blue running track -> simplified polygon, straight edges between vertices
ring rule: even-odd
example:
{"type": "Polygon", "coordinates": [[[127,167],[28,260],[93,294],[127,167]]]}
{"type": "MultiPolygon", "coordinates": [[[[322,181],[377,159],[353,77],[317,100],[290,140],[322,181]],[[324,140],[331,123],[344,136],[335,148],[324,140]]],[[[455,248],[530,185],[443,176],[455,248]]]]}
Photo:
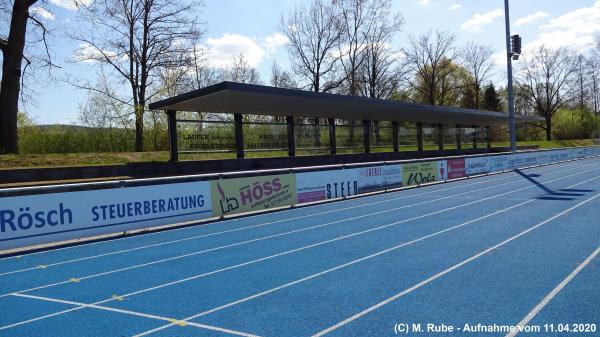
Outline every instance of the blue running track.
{"type": "Polygon", "coordinates": [[[165,337],[234,336],[308,337],[313,336],[393,336],[400,334],[431,336],[600,336],[600,159],[595,158],[476,178],[211,223],[210,224],[112,240],[0,259],[0,336],[20,337],[145,336],[165,337]]]}

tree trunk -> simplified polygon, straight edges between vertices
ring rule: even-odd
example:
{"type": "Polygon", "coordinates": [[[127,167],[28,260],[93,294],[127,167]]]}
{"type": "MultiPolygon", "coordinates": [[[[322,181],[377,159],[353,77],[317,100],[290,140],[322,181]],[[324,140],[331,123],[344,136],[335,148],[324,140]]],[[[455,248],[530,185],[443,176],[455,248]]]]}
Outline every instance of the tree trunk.
{"type": "Polygon", "coordinates": [[[17,126],[18,101],[19,99],[22,69],[21,68],[25,43],[26,32],[28,17],[28,10],[33,1],[14,1],[8,40],[2,44],[3,60],[3,65],[2,80],[0,90],[0,152],[17,153],[18,148],[17,143],[18,139],[17,126]]]}
{"type": "Polygon", "coordinates": [[[136,129],[135,136],[135,152],[144,152],[144,106],[140,104],[135,107],[135,125],[136,129]]]}
{"type": "Polygon", "coordinates": [[[551,141],[552,139],[552,125],[551,120],[550,118],[546,118],[546,139],[547,141],[551,141]]]}
{"type": "Polygon", "coordinates": [[[480,85],[476,84],[475,87],[475,107],[478,111],[480,108],[480,99],[479,95],[480,91],[481,90],[480,85]]]}

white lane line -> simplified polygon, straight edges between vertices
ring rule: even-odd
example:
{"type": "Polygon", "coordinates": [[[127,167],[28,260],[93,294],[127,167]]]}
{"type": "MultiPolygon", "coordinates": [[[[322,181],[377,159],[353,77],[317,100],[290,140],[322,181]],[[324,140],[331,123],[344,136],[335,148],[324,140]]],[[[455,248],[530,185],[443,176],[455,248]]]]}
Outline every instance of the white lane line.
{"type": "MultiPolygon", "coordinates": [[[[481,220],[507,211],[514,208],[533,202],[535,200],[529,200],[529,201],[503,209],[479,218],[471,220],[455,226],[409,241],[379,252],[354,260],[323,271],[282,285],[229,303],[223,305],[194,315],[183,319],[183,321],[189,321],[242,303],[270,294],[275,292],[316,278],[327,274],[353,265],[399,249],[413,244],[442,234],[468,225],[481,220]]],[[[134,336],[132,337],[139,337],[151,334],[173,326],[173,324],[169,324],[150,330],[134,336]]]]}
{"type": "Polygon", "coordinates": [[[473,261],[499,248],[556,219],[600,197],[600,193],[581,202],[576,205],[549,218],[524,231],[485,250],[441,272],[434,275],[429,278],[386,299],[332,326],[313,335],[312,337],[319,337],[329,333],[378,309],[417,289],[432,282],[437,279],[473,261]]]}
{"type": "Polygon", "coordinates": [[[585,261],[581,264],[574,270],[560,283],[538,304],[518,323],[517,328],[513,332],[509,332],[505,337],[513,337],[517,335],[520,331],[523,328],[551,301],[560,291],[572,281],[574,277],[594,259],[600,252],[600,245],[591,255],[587,257],[585,261]]]}
{"type": "MultiPolygon", "coordinates": [[[[163,284],[129,293],[124,295],[119,295],[122,297],[130,297],[139,294],[163,288],[182,283],[238,268],[283,256],[341,240],[360,235],[410,221],[434,215],[473,204],[492,199],[508,194],[535,187],[537,186],[531,186],[515,190],[493,196],[457,206],[452,207],[404,220],[358,232],[302,247],[272,255],[216,270],[163,284]]],[[[598,168],[594,169],[556,178],[544,183],[548,183],[569,178],[587,172],[598,170],[598,168]]],[[[95,305],[113,301],[113,297],[93,303],[95,305]]],[[[20,292],[4,295],[6,296],[22,293],[20,292]]],[[[77,308],[68,311],[78,310],[77,308]]]]}
{"type": "MultiPolygon", "coordinates": [[[[508,183],[494,185],[453,195],[441,197],[418,203],[415,203],[394,208],[390,208],[383,211],[368,213],[362,215],[317,225],[298,229],[286,232],[262,237],[213,248],[167,258],[122,268],[110,270],[105,272],[79,277],[77,278],[80,280],[90,279],[121,272],[135,269],[166,262],[216,251],[224,249],[238,246],[292,234],[311,230],[328,226],[335,224],[358,219],[391,212],[424,204],[434,203],[440,200],[457,198],[455,197],[507,185],[522,182],[520,181],[506,182],[508,183]]],[[[71,279],[53,283],[5,294],[0,295],[0,298],[7,297],[14,293],[24,293],[70,283],[71,279]]],[[[593,169],[585,172],[596,170],[593,169]]],[[[481,201],[480,198],[477,202],[481,201]]]]}
{"type": "MultiPolygon", "coordinates": [[[[246,244],[306,231],[324,227],[330,225],[372,216],[391,212],[406,208],[411,208],[417,205],[432,203],[445,199],[453,198],[459,195],[469,194],[483,190],[506,185],[504,184],[499,184],[477,190],[465,192],[460,194],[438,198],[423,202],[411,204],[372,213],[368,213],[363,215],[317,225],[286,232],[257,238],[249,240],[199,251],[164,259],[157,260],[145,263],[94,274],[77,278],[80,280],[84,280],[103,276],[153,265],[187,257],[203,254],[246,244]]],[[[70,283],[71,279],[19,291],[15,293],[21,293],[44,289],[64,284],[70,283]]],[[[14,293],[0,294],[0,298],[8,296],[14,293]]]]}
{"type": "MultiPolygon", "coordinates": [[[[22,294],[15,294],[14,296],[49,302],[58,303],[75,306],[79,308],[74,308],[71,310],[78,309],[87,308],[123,314],[133,316],[169,322],[174,325],[191,326],[203,329],[227,333],[228,334],[247,337],[258,337],[258,336],[237,331],[209,325],[195,323],[193,322],[186,322],[172,318],[133,311],[85,303],[38,296],[22,294]]],[[[27,323],[25,322],[21,322],[12,325],[0,328],[2,330],[12,327],[18,326],[27,323]]],[[[28,323],[38,320],[36,319],[32,319],[28,323]]]]}
{"type": "MultiPolygon", "coordinates": [[[[529,200],[494,212],[489,214],[434,233],[412,240],[373,254],[346,263],[323,271],[288,283],[235,301],[220,306],[183,319],[183,321],[188,321],[243,303],[292,286],[321,276],[332,272],[361,262],[399,249],[403,247],[411,245],[459,228],[464,227],[472,223],[476,222],[530,203],[538,199],[529,199],[529,200]]],[[[132,337],[139,337],[151,334],[173,326],[173,324],[168,324],[134,336],[132,337]]],[[[572,188],[589,182],[599,178],[598,176],[567,187],[572,188]]]]}
{"type": "MultiPolygon", "coordinates": [[[[394,201],[411,198],[412,197],[425,195],[437,192],[472,186],[495,181],[510,179],[514,177],[505,177],[476,182],[471,184],[456,186],[405,196],[393,198],[341,208],[309,214],[248,226],[211,233],[194,236],[147,245],[121,250],[80,258],[67,260],[54,263],[44,264],[45,267],[51,267],[94,259],[109,256],[162,246],[177,243],[224,234],[251,229],[263,227],[274,224],[307,218],[342,211],[394,201]]],[[[40,269],[38,266],[0,273],[0,276],[4,276],[19,273],[40,269]]]]}
{"type": "MultiPolygon", "coordinates": [[[[239,228],[201,235],[149,245],[92,256],[64,261],[50,264],[44,264],[44,270],[49,267],[88,260],[108,256],[150,248],[202,238],[223,234],[244,230],[262,227],[278,223],[306,218],[341,211],[367,206],[416,197],[438,192],[477,185],[502,180],[511,179],[511,176],[501,178],[488,180],[464,185],[456,186],[415,194],[363,204],[321,212],[290,218],[239,228]]],[[[8,272],[0,273],[0,276],[41,269],[37,266],[8,272]]],[[[551,174],[563,173],[577,168],[568,168],[551,174]]],[[[453,196],[463,195],[469,193],[463,193],[453,196]]],[[[591,163],[578,168],[592,165],[591,163]]],[[[347,219],[350,220],[355,219],[355,217],[347,219]]],[[[54,284],[54,285],[61,284],[65,282],[54,284]]],[[[494,185],[495,188],[500,185],[494,185]]],[[[1,297],[6,295],[0,295],[1,297]]]]}
{"type": "MultiPolygon", "coordinates": [[[[409,198],[413,196],[419,196],[437,192],[473,186],[490,182],[513,178],[510,175],[505,177],[480,181],[470,184],[466,184],[449,187],[426,192],[420,193],[363,204],[305,215],[249,226],[228,230],[189,237],[181,239],[162,242],[154,244],[131,248],[82,258],[73,259],[55,263],[45,264],[45,266],[49,267],[78,262],[108,256],[135,251],[155,247],[197,239],[244,230],[256,228],[278,223],[306,218],[346,210],[403,199],[409,198]]],[[[24,272],[39,269],[37,266],[1,273],[1,276],[24,272]]],[[[51,250],[56,251],[102,243],[100,242],[95,242],[76,246],[67,247],[51,250]]],[[[557,173],[564,172],[579,168],[594,165],[592,164],[587,164],[576,167],[568,168],[572,165],[568,165],[566,169],[558,171],[557,173]]],[[[23,257],[46,253],[50,251],[45,251],[22,255],[23,257]]],[[[545,172],[553,169],[549,167],[536,172],[545,172]]],[[[118,238],[110,240],[114,242],[128,238],[118,238]]],[[[236,222],[243,219],[231,219],[226,221],[236,222]]],[[[258,214],[253,217],[264,216],[267,214],[258,214]]],[[[158,233],[147,233],[146,235],[160,234],[158,233]]],[[[190,228],[179,228],[174,230],[181,230],[190,228]]],[[[448,181],[448,183],[458,182],[460,181],[448,181]]]]}

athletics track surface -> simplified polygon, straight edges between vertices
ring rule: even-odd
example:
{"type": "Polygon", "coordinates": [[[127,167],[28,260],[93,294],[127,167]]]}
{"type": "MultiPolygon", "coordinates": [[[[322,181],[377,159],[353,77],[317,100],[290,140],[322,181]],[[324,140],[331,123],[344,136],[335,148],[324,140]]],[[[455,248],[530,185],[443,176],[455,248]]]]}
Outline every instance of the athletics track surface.
{"type": "Polygon", "coordinates": [[[462,329],[465,324],[542,326],[540,333],[520,333],[524,336],[596,336],[600,333],[545,332],[543,324],[600,324],[600,173],[600,159],[588,159],[370,196],[131,237],[0,259],[0,336],[48,337],[93,336],[293,336],[393,336],[401,324],[422,324],[422,336],[503,336],[507,333],[427,333],[426,323],[451,325],[462,329]]]}

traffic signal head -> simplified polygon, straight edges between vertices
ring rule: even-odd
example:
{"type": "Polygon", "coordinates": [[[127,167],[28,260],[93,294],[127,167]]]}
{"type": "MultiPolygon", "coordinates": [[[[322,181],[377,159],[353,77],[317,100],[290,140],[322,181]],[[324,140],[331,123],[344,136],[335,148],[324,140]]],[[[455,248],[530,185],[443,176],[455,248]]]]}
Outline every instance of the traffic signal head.
{"type": "Polygon", "coordinates": [[[521,49],[522,45],[522,41],[520,36],[518,35],[514,35],[512,36],[511,37],[511,43],[512,55],[514,60],[518,60],[519,57],[522,51],[521,49]]]}

